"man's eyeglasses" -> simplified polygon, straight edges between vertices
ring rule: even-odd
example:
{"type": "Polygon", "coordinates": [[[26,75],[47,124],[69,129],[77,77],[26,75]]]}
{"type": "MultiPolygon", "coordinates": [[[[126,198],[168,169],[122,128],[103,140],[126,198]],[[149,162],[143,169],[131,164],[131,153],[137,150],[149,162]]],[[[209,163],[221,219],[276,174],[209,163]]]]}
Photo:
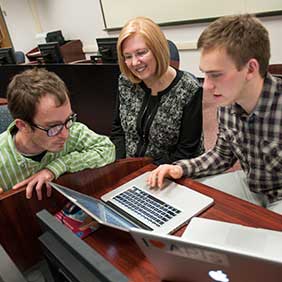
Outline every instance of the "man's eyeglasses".
{"type": "Polygon", "coordinates": [[[150,50],[146,48],[142,49],[140,49],[133,53],[132,54],[128,53],[127,53],[123,55],[125,62],[128,62],[132,60],[133,58],[134,57],[138,59],[141,59],[148,54],[150,50]]]}
{"type": "Polygon", "coordinates": [[[45,128],[35,124],[31,123],[29,124],[32,126],[39,129],[44,131],[46,132],[48,137],[52,137],[58,135],[62,131],[65,126],[67,130],[68,129],[69,129],[77,119],[77,114],[75,113],[70,116],[69,117],[63,124],[59,124],[48,127],[50,128],[45,128]]]}

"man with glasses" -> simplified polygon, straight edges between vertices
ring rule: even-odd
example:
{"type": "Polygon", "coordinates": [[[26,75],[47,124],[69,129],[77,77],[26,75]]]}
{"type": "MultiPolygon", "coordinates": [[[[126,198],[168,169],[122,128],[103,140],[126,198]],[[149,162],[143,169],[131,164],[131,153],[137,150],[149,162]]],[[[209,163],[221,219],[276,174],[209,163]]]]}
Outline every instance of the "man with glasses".
{"type": "Polygon", "coordinates": [[[9,85],[7,91],[8,107],[15,121],[0,136],[0,187],[5,191],[26,186],[26,197],[30,199],[35,188],[38,199],[42,199],[42,187],[46,183],[47,191],[47,196],[51,196],[51,188],[47,183],[58,177],[65,172],[76,172],[88,168],[100,167],[114,161],[115,149],[108,137],[99,135],[90,130],[83,124],[76,122],[77,115],[72,111],[68,91],[63,81],[55,74],[42,69],[31,69],[15,76],[9,85]]]}

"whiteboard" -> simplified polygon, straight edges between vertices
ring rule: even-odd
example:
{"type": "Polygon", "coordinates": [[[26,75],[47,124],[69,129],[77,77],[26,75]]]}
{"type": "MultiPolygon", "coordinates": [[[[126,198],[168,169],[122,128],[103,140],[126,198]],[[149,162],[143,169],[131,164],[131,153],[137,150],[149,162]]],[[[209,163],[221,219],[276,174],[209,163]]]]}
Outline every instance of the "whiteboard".
{"type": "Polygon", "coordinates": [[[145,16],[150,18],[160,25],[169,25],[207,21],[221,16],[242,13],[250,13],[270,15],[273,14],[282,14],[282,0],[208,0],[204,1],[196,0],[100,0],[100,4],[103,14],[105,29],[119,29],[130,19],[137,16],[145,16]]]}

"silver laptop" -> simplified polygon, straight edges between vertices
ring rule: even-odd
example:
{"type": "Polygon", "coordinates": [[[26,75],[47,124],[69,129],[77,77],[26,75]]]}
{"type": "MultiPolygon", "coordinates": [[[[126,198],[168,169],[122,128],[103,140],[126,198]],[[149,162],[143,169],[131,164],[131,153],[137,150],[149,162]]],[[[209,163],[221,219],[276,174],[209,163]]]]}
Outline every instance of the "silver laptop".
{"type": "Polygon", "coordinates": [[[218,282],[276,282],[281,280],[282,274],[282,232],[254,228],[212,220],[201,218],[192,218],[185,232],[182,237],[178,237],[169,235],[163,235],[148,231],[135,229],[129,230],[143,252],[155,267],[159,273],[161,278],[169,281],[218,282]]]}
{"type": "Polygon", "coordinates": [[[147,185],[146,181],[150,172],[146,172],[121,186],[106,194],[101,197],[102,200],[116,209],[121,210],[146,226],[151,230],[166,234],[171,233],[189,221],[194,216],[200,213],[213,204],[213,199],[205,195],[195,191],[185,186],[183,186],[167,179],[165,180],[163,188],[152,188],[147,185]]]}
{"type": "Polygon", "coordinates": [[[173,182],[166,180],[165,187],[161,189],[153,189],[147,186],[146,181],[149,173],[144,173],[123,185],[106,194],[101,197],[102,201],[80,193],[54,183],[50,183],[50,185],[74,203],[100,223],[127,231],[132,227],[145,229],[167,234],[172,232],[186,223],[194,216],[200,213],[207,208],[213,203],[213,199],[209,197],[173,182]]]}

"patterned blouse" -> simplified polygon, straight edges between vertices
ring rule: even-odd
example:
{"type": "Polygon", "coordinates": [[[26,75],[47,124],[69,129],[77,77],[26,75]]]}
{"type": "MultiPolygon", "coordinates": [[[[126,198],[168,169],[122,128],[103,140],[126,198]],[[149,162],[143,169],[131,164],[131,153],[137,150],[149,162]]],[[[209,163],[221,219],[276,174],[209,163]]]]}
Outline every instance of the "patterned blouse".
{"type": "Polygon", "coordinates": [[[119,91],[112,131],[111,139],[116,146],[116,154],[117,158],[144,156],[152,157],[157,164],[168,163],[185,158],[192,158],[197,156],[204,152],[202,130],[202,89],[189,72],[177,71],[177,75],[170,85],[156,96],[151,96],[151,91],[144,83],[136,84],[132,84],[125,76],[121,75],[119,79],[119,91]]]}

